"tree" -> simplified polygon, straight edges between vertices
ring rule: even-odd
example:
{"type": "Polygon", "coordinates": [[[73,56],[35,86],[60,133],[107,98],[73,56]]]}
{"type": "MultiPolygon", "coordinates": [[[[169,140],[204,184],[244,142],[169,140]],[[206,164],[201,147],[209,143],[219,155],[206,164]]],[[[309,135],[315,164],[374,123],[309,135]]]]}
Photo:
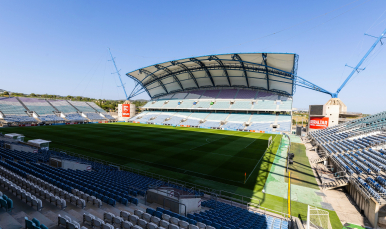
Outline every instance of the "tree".
{"type": "Polygon", "coordinates": [[[9,92],[6,91],[4,92],[3,93],[4,96],[9,96],[9,92]]]}
{"type": "Polygon", "coordinates": [[[36,94],[32,93],[28,96],[32,97],[36,97],[36,94]]]}

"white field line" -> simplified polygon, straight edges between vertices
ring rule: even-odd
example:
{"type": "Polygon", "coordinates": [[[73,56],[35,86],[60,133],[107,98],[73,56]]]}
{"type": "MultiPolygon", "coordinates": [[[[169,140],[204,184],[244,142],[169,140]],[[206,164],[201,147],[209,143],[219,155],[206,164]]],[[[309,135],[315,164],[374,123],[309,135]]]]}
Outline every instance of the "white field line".
{"type": "Polygon", "coordinates": [[[247,148],[248,147],[258,139],[256,139],[253,141],[245,147],[243,148],[247,148]]]}
{"type": "Polygon", "coordinates": [[[219,140],[224,138],[226,137],[222,137],[222,138],[217,139],[213,141],[209,142],[208,139],[206,139],[207,143],[205,143],[196,147],[189,149],[192,150],[198,148],[207,144],[210,144],[211,143],[219,140]]]}
{"type": "Polygon", "coordinates": [[[268,150],[268,149],[273,143],[276,138],[279,134],[277,134],[271,143],[271,145],[269,145],[264,153],[258,162],[255,166],[254,168],[245,181],[244,185],[248,180],[249,178],[253,173],[255,169],[265,155],[268,150]]]}

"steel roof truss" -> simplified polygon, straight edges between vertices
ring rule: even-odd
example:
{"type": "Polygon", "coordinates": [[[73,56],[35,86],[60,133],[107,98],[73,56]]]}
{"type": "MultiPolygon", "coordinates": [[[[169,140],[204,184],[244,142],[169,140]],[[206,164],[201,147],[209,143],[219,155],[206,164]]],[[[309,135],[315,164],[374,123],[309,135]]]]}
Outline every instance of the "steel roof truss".
{"type": "Polygon", "coordinates": [[[168,94],[168,91],[161,80],[160,79],[159,80],[157,76],[145,69],[139,69],[139,73],[144,73],[148,76],[145,77],[151,76],[153,79],[157,80],[164,90],[166,94],[167,92],[168,94]]]}
{"type": "Polygon", "coordinates": [[[168,73],[168,74],[173,76],[174,80],[174,81],[178,83],[182,91],[184,89],[180,81],[176,75],[170,70],[166,67],[164,67],[160,65],[155,65],[155,67],[159,70],[163,70],[168,73]]]}
{"type": "Polygon", "coordinates": [[[199,60],[195,58],[190,58],[190,61],[194,62],[199,65],[204,69],[211,82],[213,87],[215,87],[215,84],[210,72],[209,71],[206,66],[205,64],[204,64],[199,60]]]}
{"type": "Polygon", "coordinates": [[[248,88],[249,86],[249,84],[247,72],[246,72],[243,60],[241,58],[238,54],[233,54],[232,56],[232,60],[236,60],[239,61],[242,66],[243,70],[247,85],[248,88]]]}
{"type": "Polygon", "coordinates": [[[198,83],[193,73],[182,63],[175,61],[171,61],[172,66],[173,65],[177,65],[184,69],[189,75],[192,80],[193,78],[193,80],[195,83],[198,89],[199,87],[198,83]]]}
{"type": "Polygon", "coordinates": [[[223,63],[217,56],[213,55],[211,57],[210,55],[208,59],[209,61],[214,60],[220,65],[223,70],[225,75],[227,78],[229,85],[230,87],[231,85],[231,84],[229,76],[227,71],[223,63]]]}
{"type": "Polygon", "coordinates": [[[270,90],[269,83],[269,77],[267,63],[267,55],[266,53],[262,53],[263,61],[265,66],[266,72],[267,88],[267,90],[270,90]]]}

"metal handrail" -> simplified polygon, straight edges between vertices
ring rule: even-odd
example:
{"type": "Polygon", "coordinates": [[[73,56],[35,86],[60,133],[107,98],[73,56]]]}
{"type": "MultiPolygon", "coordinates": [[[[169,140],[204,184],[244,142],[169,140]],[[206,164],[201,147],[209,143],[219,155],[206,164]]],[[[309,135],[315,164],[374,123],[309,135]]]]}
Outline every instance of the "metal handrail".
{"type": "MultiPolygon", "coordinates": [[[[187,214],[186,210],[187,208],[185,204],[181,203],[178,201],[168,198],[164,198],[163,201],[163,207],[165,210],[165,200],[168,200],[172,202],[178,203],[179,205],[183,205],[185,207],[185,211],[184,212],[186,218],[187,214]]],[[[178,214],[180,214],[179,211],[178,214]]]]}

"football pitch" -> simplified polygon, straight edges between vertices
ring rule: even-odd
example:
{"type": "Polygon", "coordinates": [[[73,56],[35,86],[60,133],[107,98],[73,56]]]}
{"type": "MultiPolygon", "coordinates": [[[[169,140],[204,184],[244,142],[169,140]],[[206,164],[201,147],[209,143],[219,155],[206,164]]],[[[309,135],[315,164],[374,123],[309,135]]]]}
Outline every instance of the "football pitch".
{"type": "Polygon", "coordinates": [[[14,132],[24,134],[28,140],[38,138],[52,141],[49,147],[66,150],[126,166],[148,171],[152,171],[157,174],[177,178],[170,173],[178,173],[211,181],[215,181],[236,186],[248,186],[252,189],[256,183],[256,179],[260,174],[260,168],[267,160],[263,157],[268,146],[268,139],[272,136],[273,141],[269,150],[268,161],[273,156],[281,139],[281,135],[277,135],[258,133],[189,128],[153,125],[122,123],[112,123],[108,124],[74,125],[11,128],[3,128],[4,132],[14,132]]]}

